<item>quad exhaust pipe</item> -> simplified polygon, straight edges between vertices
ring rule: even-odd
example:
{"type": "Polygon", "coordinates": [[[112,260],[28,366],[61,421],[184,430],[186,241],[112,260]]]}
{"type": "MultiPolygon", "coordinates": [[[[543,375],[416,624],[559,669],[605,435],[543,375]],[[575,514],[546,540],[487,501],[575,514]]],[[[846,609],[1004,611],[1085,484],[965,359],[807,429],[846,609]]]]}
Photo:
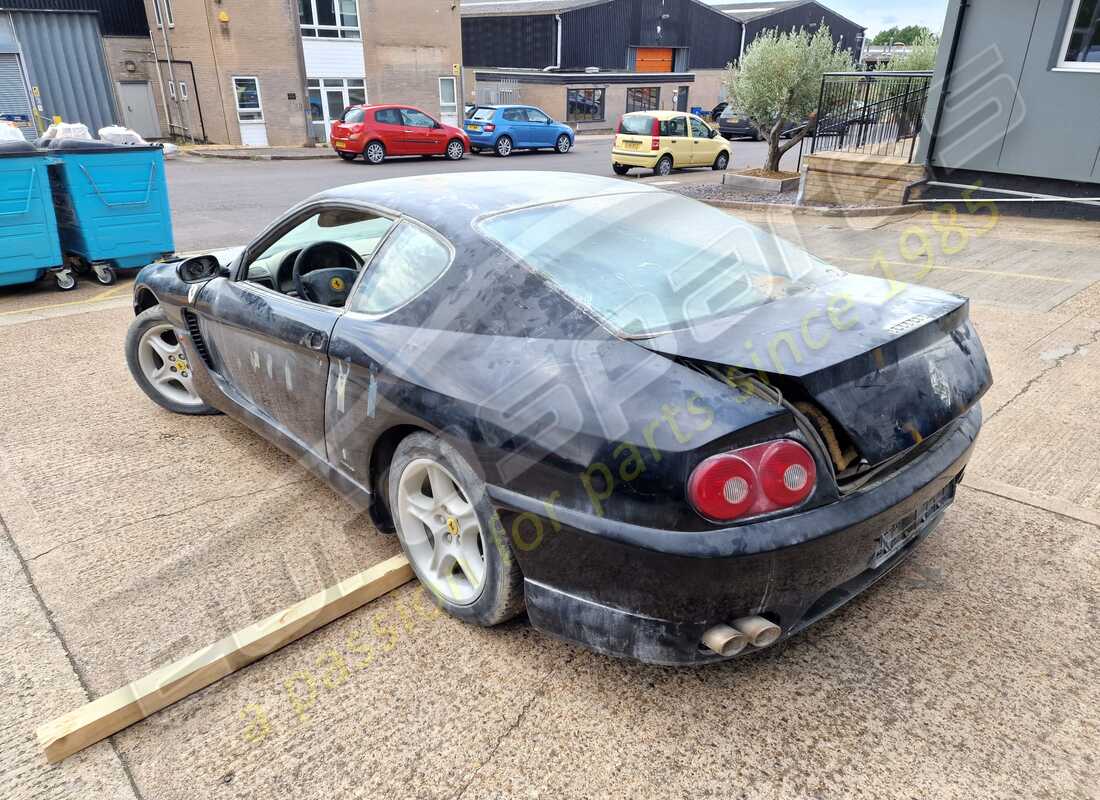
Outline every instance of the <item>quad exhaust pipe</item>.
{"type": "Polygon", "coordinates": [[[779,626],[760,616],[750,616],[738,619],[730,625],[721,624],[711,627],[703,634],[702,641],[706,647],[723,657],[730,657],[738,654],[747,646],[763,648],[772,644],[782,635],[782,630],[779,626]]]}

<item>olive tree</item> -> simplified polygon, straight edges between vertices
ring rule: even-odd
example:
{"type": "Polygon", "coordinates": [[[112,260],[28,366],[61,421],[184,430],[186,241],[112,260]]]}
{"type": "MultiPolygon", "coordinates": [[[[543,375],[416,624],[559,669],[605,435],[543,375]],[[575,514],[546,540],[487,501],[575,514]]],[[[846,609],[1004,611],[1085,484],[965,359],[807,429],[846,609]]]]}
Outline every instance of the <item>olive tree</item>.
{"type": "Polygon", "coordinates": [[[914,41],[909,52],[890,61],[888,69],[892,71],[930,71],[935,69],[939,44],[938,38],[930,32],[925,32],[914,41]]]}
{"type": "Polygon", "coordinates": [[[724,81],[730,104],[748,117],[768,142],[768,153],[764,169],[778,172],[781,157],[800,142],[807,132],[807,127],[800,128],[786,143],[781,143],[781,135],[786,128],[810,117],[815,113],[823,74],[827,72],[852,70],[854,66],[849,52],[835,45],[827,26],[822,25],[815,34],[809,34],[803,29],[784,33],[774,30],[763,31],[746,48],[738,65],[728,64],[724,81]]]}

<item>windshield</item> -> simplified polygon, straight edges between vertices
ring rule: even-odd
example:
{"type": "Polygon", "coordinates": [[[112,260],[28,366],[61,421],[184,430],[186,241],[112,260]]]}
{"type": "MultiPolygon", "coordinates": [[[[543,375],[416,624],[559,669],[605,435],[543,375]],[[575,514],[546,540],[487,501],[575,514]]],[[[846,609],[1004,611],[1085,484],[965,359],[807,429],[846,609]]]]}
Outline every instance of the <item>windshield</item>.
{"type": "Polygon", "coordinates": [[[621,337],[643,337],[685,328],[703,321],[737,314],[812,288],[841,274],[799,248],[723,211],[671,193],[645,192],[593,197],[526,208],[489,217],[480,223],[480,230],[596,316],[621,337]]]}
{"type": "Polygon", "coordinates": [[[646,115],[624,115],[621,120],[620,127],[620,132],[624,134],[647,135],[652,134],[654,118],[646,115]]]}

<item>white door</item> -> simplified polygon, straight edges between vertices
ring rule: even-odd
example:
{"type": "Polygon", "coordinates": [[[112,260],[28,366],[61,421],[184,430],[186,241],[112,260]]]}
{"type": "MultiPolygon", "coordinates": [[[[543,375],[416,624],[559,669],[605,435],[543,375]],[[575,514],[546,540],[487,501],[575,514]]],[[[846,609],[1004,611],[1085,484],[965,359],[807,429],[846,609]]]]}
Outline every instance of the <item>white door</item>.
{"type": "Polygon", "coordinates": [[[160,125],[157,116],[156,107],[151,85],[148,81],[118,81],[117,86],[119,100],[122,107],[123,121],[125,126],[136,132],[145,139],[155,139],[161,137],[160,125]]]}
{"type": "Polygon", "coordinates": [[[246,146],[267,147],[268,141],[262,107],[262,101],[258,77],[233,77],[233,85],[241,139],[241,143],[246,146]]]}
{"type": "Polygon", "coordinates": [[[458,125],[458,110],[456,86],[456,79],[452,77],[439,77],[440,118],[443,123],[454,126],[458,125]]]}

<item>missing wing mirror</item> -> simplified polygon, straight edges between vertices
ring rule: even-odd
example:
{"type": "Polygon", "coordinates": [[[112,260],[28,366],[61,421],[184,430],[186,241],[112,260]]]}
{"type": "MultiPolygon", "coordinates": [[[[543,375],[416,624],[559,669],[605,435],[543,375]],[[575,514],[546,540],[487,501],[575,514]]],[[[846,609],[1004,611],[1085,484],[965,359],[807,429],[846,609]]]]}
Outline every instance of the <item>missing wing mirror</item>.
{"type": "Polygon", "coordinates": [[[214,255],[201,255],[185,259],[178,264],[177,273],[181,281],[188,284],[203,282],[224,273],[219,260],[214,255]]]}

